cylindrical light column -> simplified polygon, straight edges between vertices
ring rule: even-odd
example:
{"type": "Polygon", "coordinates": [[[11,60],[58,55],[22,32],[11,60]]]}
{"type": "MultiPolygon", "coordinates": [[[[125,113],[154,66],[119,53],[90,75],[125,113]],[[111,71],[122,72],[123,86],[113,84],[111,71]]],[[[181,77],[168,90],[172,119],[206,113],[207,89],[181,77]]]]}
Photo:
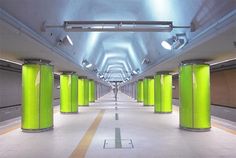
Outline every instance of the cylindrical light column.
{"type": "Polygon", "coordinates": [[[154,77],[153,76],[149,76],[148,79],[148,105],[150,106],[154,106],[154,77]]]}
{"type": "Polygon", "coordinates": [[[84,104],[85,106],[89,106],[89,79],[85,79],[84,82],[84,89],[85,87],[84,92],[84,98],[85,96],[84,100],[84,104]]]}
{"type": "Polygon", "coordinates": [[[155,102],[154,108],[154,112],[159,113],[171,113],[172,111],[172,75],[167,72],[158,72],[155,76],[154,82],[155,90],[155,94],[154,98],[155,102]]]}
{"type": "Polygon", "coordinates": [[[94,80],[90,79],[89,82],[89,102],[95,102],[95,84],[94,80]]]}
{"type": "Polygon", "coordinates": [[[60,76],[60,112],[63,113],[78,113],[78,77],[76,73],[72,72],[63,72],[60,76]]]}
{"type": "Polygon", "coordinates": [[[145,77],[143,80],[143,102],[144,106],[148,106],[148,78],[145,77]]]}
{"type": "Polygon", "coordinates": [[[85,106],[86,105],[85,102],[85,83],[86,77],[84,76],[79,76],[78,79],[78,106],[85,106]]]}
{"type": "Polygon", "coordinates": [[[141,102],[140,99],[140,81],[138,81],[136,85],[137,93],[136,92],[137,97],[135,98],[137,98],[137,102],[141,102]]]}
{"type": "Polygon", "coordinates": [[[144,101],[143,92],[143,79],[139,80],[140,82],[140,93],[139,91],[140,95],[140,102],[143,102],[144,101]]]}
{"type": "Polygon", "coordinates": [[[137,101],[139,102],[143,102],[143,81],[141,78],[139,81],[138,79],[137,86],[137,101]]]}
{"type": "Polygon", "coordinates": [[[37,59],[31,59],[29,60],[25,60],[25,64],[22,67],[22,120],[21,127],[23,131],[28,132],[39,132],[48,130],[53,128],[53,108],[52,104],[53,98],[53,82],[54,78],[53,73],[53,67],[50,63],[50,61],[37,59]]]}
{"type": "Polygon", "coordinates": [[[196,131],[207,131],[211,128],[210,117],[210,70],[209,65],[204,63],[200,61],[185,61],[181,63],[179,71],[179,82],[180,108],[179,112],[180,116],[180,128],[196,131]]]}

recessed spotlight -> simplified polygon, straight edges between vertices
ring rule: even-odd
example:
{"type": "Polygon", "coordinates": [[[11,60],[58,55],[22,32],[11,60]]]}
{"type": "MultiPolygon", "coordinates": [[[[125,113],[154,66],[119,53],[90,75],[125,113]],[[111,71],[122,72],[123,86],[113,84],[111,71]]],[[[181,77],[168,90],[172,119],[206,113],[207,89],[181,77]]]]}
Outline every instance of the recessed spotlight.
{"type": "Polygon", "coordinates": [[[181,49],[185,44],[185,40],[183,39],[178,39],[175,43],[173,47],[175,49],[181,49]]]}
{"type": "Polygon", "coordinates": [[[67,40],[72,47],[73,45],[73,43],[71,39],[67,34],[66,36],[63,40],[64,43],[64,41],[67,42],[67,40]]]}
{"type": "Polygon", "coordinates": [[[172,46],[175,41],[173,37],[170,38],[166,40],[162,41],[161,46],[162,44],[162,47],[168,50],[171,50],[172,48],[172,46]]]}
{"type": "Polygon", "coordinates": [[[162,41],[161,46],[162,44],[162,47],[168,50],[176,49],[180,49],[186,45],[187,43],[187,38],[185,33],[180,33],[182,34],[175,34],[177,35],[170,37],[172,38],[168,38],[167,40],[162,41]]]}
{"type": "Polygon", "coordinates": [[[69,46],[67,45],[73,46],[73,43],[71,39],[68,35],[65,36],[59,39],[58,44],[59,45],[60,45],[69,46]]]}
{"type": "Polygon", "coordinates": [[[82,66],[88,68],[92,67],[93,65],[90,63],[85,59],[82,61],[82,66]]]}
{"type": "Polygon", "coordinates": [[[87,68],[93,67],[92,66],[91,62],[90,64],[86,65],[86,69],[87,68]]]}

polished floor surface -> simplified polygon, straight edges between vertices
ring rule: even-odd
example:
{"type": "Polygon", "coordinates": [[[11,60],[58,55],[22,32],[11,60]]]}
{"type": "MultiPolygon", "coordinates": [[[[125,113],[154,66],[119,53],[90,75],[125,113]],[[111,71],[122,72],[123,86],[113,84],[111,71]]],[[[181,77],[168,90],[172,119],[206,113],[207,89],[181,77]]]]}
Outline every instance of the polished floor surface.
{"type": "Polygon", "coordinates": [[[23,133],[19,127],[19,123],[16,118],[12,123],[15,127],[10,128],[7,124],[11,123],[0,124],[0,131],[6,130],[8,131],[0,133],[0,158],[42,158],[40,157],[48,158],[86,157],[91,158],[102,158],[107,157],[116,158],[128,158],[132,157],[137,158],[166,158],[170,157],[177,158],[199,158],[236,157],[236,130],[221,125],[217,119],[214,119],[212,128],[210,132],[191,132],[178,129],[179,124],[178,115],[178,107],[174,107],[173,113],[169,114],[157,114],[153,113],[153,107],[144,107],[136,102],[125,94],[119,93],[117,102],[114,102],[113,94],[109,93],[88,107],[81,107],[78,114],[65,115],[58,112],[58,106],[54,113],[54,129],[43,133],[23,133]]]}

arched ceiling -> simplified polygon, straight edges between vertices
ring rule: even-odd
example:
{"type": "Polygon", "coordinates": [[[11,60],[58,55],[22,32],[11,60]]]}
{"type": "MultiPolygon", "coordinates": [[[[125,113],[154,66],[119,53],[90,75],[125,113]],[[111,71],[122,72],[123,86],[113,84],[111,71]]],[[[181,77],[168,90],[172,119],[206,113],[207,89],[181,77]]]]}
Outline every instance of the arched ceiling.
{"type": "MultiPolygon", "coordinates": [[[[59,55],[56,59],[49,57],[55,65],[58,71],[63,71],[63,69],[70,69],[79,73],[79,75],[87,75],[98,80],[100,79],[99,75],[104,75],[107,81],[124,80],[127,78],[137,79],[147,75],[153,74],[156,70],[164,70],[175,71],[177,66],[177,61],[182,59],[180,54],[184,53],[193,52],[193,49],[198,46],[201,41],[209,41],[214,38],[222,36],[220,33],[230,31],[232,35],[227,39],[232,42],[235,38],[234,36],[235,21],[231,22],[235,17],[236,0],[230,0],[160,0],[76,0],[55,0],[51,1],[47,0],[9,0],[0,0],[1,12],[15,18],[39,37],[48,43],[51,49],[47,51],[44,55],[30,53],[31,49],[22,50],[22,54],[12,49],[7,44],[1,47],[1,55],[4,57],[17,59],[27,57],[36,57],[47,58],[53,54],[59,55]],[[43,24],[54,25],[62,25],[64,21],[101,21],[99,20],[112,21],[172,21],[175,26],[189,26],[193,22],[196,30],[192,33],[189,28],[175,28],[170,32],[66,32],[60,28],[51,28],[42,33],[42,28],[43,24]],[[161,46],[161,42],[174,35],[181,33],[186,33],[188,40],[186,47],[180,50],[174,50],[170,51],[165,49],[161,46]],[[57,40],[68,34],[73,42],[73,46],[63,46],[57,45],[57,40]],[[231,23],[227,27],[222,21],[222,26],[212,28],[216,33],[210,32],[209,27],[222,20],[231,13],[233,17],[228,17],[225,21],[230,19],[231,23]],[[85,69],[82,65],[83,59],[94,65],[91,69],[85,69]],[[176,62],[171,62],[166,66],[160,66],[172,58],[176,62]],[[138,75],[131,75],[134,70],[139,70],[138,75]],[[150,60],[148,64],[143,63],[144,59],[150,60]],[[60,67],[58,62],[64,63],[60,67]],[[97,73],[94,73],[93,69],[97,69],[97,73]],[[61,56],[65,61],[61,62],[61,56]],[[211,34],[212,38],[208,38],[211,34]],[[223,30],[225,26],[226,30],[223,30]]],[[[221,51],[227,52],[230,57],[236,49],[232,46],[230,46],[221,51]]],[[[9,38],[0,39],[3,43],[7,43],[11,41],[12,35],[4,35],[9,38]]],[[[200,54],[196,55],[192,54],[189,58],[200,58],[204,56],[200,54]]],[[[206,58],[217,58],[223,52],[220,52],[214,56],[206,56],[206,58]]],[[[34,51],[41,52],[39,49],[34,51]]],[[[3,24],[4,20],[0,22],[3,24]]]]}

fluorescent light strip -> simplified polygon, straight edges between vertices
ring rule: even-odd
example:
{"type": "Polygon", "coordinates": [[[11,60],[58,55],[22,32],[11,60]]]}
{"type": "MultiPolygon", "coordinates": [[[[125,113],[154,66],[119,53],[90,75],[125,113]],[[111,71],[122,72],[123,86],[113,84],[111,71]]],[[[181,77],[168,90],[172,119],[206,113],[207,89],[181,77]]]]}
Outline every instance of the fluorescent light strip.
{"type": "Polygon", "coordinates": [[[69,43],[70,43],[71,46],[73,46],[73,43],[71,39],[67,34],[66,37],[67,38],[69,43]]]}
{"type": "Polygon", "coordinates": [[[220,64],[231,61],[236,60],[236,58],[232,58],[230,59],[229,59],[217,62],[210,64],[211,66],[220,64]]]}
{"type": "Polygon", "coordinates": [[[0,60],[11,63],[19,65],[22,65],[22,63],[17,62],[6,59],[0,58],[0,60]]]}

